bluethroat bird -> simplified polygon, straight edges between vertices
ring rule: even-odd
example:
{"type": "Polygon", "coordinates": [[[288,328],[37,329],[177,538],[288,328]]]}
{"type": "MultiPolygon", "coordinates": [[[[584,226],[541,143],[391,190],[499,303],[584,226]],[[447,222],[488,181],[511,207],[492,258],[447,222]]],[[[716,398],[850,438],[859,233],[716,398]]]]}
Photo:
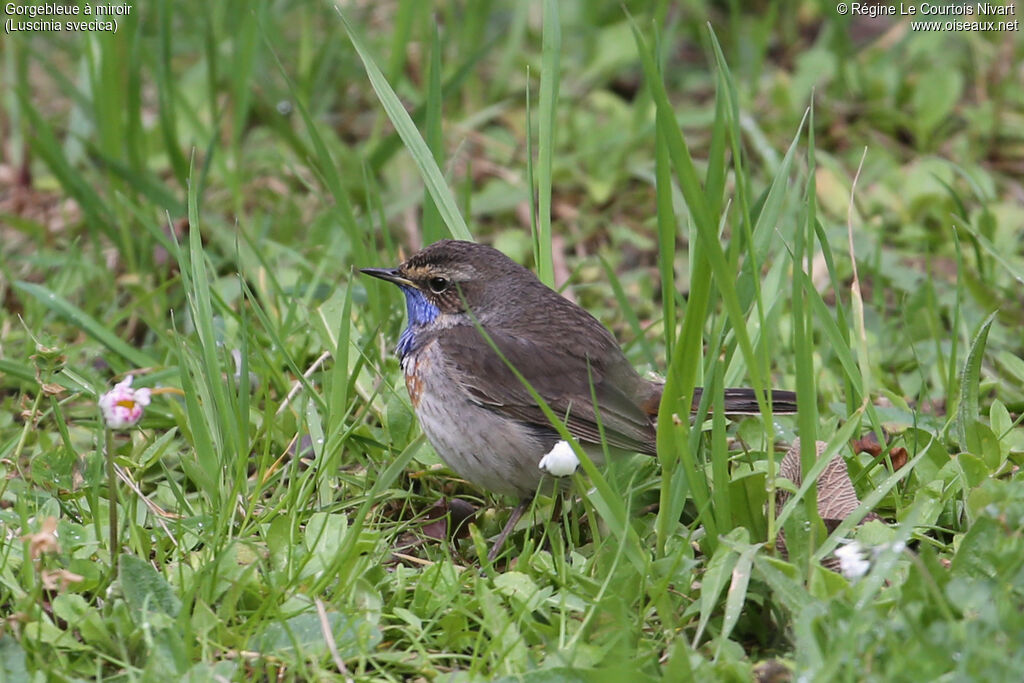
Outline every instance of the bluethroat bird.
{"type": "MultiPolygon", "coordinates": [[[[534,274],[492,247],[465,241],[443,240],[426,247],[395,268],[364,268],[362,272],[397,285],[406,297],[408,324],[396,345],[409,396],[424,433],[442,459],[461,476],[483,489],[519,497],[521,502],[492,547],[490,555],[494,557],[545,477],[537,464],[561,438],[505,359],[515,367],[599,465],[603,460],[598,417],[609,449],[655,455],[656,416],[664,385],[639,376],[612,335],[595,317],[542,283],[534,274]],[[496,353],[481,328],[501,353],[496,353]],[[595,414],[592,388],[600,416],[595,414]]],[[[760,412],[752,389],[725,389],[725,413],[747,414],[760,412]]],[[[775,414],[796,413],[796,397],[792,391],[771,391],[771,407],[775,414]]],[[[694,409],[700,400],[700,388],[694,398],[694,409]]]]}

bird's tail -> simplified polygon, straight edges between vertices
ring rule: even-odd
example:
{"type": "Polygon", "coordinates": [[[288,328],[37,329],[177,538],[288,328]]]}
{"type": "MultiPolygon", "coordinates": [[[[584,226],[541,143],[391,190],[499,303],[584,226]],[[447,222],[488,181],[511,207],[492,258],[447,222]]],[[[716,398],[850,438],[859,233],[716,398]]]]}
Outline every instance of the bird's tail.
{"type": "MultiPolygon", "coordinates": [[[[747,388],[725,388],[724,393],[724,406],[726,414],[737,415],[758,415],[760,411],[754,390],[747,388]]],[[[780,415],[797,413],[797,402],[795,392],[784,390],[771,390],[769,393],[772,413],[780,415]]],[[[651,384],[649,394],[642,406],[646,413],[653,418],[657,415],[664,387],[661,383],[651,384]]],[[[702,398],[703,390],[700,386],[695,388],[691,412],[696,412],[702,398]]]]}
{"type": "MultiPolygon", "coordinates": [[[[755,391],[748,388],[725,388],[724,393],[724,406],[726,414],[760,414],[755,391]]],[[[797,410],[796,392],[781,390],[772,390],[769,392],[771,410],[773,414],[795,414],[797,410]]],[[[695,389],[692,410],[696,410],[701,400],[703,391],[700,387],[695,389]]]]}

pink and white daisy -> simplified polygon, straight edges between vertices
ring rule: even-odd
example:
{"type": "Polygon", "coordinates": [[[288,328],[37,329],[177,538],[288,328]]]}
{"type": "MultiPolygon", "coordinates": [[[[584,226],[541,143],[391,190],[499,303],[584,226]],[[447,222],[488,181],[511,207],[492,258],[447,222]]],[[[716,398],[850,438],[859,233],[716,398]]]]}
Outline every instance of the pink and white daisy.
{"type": "Polygon", "coordinates": [[[137,424],[142,417],[145,407],[149,405],[151,398],[151,390],[146,388],[136,389],[131,388],[133,376],[129,374],[124,380],[116,384],[112,390],[102,395],[99,400],[99,404],[108,427],[115,430],[121,430],[129,428],[137,424]]]}

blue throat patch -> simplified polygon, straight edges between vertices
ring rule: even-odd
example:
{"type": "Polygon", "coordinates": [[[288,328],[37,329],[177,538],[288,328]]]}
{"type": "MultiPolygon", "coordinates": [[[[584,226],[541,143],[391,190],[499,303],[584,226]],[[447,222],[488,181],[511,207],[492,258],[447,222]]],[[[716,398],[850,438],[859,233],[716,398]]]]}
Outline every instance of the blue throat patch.
{"type": "Polygon", "coordinates": [[[396,350],[400,358],[404,357],[415,349],[417,345],[416,334],[419,328],[434,321],[440,313],[439,309],[427,299],[421,291],[415,288],[399,285],[406,299],[408,320],[408,325],[401,334],[396,350]]]}

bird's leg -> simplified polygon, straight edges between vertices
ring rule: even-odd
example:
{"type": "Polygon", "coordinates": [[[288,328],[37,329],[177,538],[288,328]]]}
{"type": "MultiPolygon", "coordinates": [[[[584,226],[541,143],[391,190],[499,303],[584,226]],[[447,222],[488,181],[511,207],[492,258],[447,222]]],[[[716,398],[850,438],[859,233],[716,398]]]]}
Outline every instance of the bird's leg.
{"type": "Polygon", "coordinates": [[[488,562],[493,562],[499,554],[507,538],[523,515],[532,501],[532,496],[528,496],[520,500],[520,502],[512,512],[508,520],[500,533],[493,543],[488,555],[488,562]]]}

